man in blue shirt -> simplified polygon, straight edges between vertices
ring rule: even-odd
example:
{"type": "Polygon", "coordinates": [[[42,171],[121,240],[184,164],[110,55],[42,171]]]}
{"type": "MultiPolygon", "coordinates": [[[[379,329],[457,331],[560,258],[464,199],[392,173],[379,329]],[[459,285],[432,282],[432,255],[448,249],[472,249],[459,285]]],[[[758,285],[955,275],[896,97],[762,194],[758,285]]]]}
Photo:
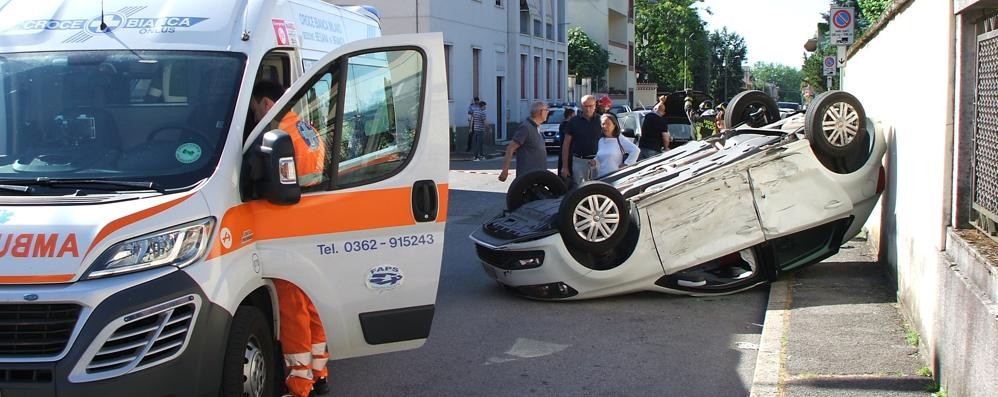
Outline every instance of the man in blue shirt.
{"type": "Polygon", "coordinates": [[[560,175],[564,178],[571,176],[570,187],[577,187],[587,180],[595,178],[597,173],[597,164],[595,158],[597,143],[602,133],[599,118],[595,116],[596,110],[596,98],[591,95],[582,96],[582,112],[571,119],[566,127],[562,150],[562,164],[559,165],[560,175]]]}

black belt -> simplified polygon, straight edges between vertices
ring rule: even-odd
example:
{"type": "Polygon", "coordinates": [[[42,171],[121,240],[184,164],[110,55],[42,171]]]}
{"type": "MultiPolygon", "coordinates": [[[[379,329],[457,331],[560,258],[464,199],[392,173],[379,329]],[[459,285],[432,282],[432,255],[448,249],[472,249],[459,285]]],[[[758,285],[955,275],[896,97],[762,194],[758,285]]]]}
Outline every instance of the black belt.
{"type": "Polygon", "coordinates": [[[573,154],[573,158],[574,157],[582,159],[594,159],[595,157],[595,155],[583,155],[573,154]]]}

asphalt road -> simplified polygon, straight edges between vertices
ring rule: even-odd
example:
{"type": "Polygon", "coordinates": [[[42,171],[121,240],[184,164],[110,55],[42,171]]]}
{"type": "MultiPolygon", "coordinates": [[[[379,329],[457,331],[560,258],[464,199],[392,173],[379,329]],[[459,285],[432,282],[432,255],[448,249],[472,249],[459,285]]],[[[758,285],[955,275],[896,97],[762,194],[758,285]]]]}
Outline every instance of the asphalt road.
{"type": "Polygon", "coordinates": [[[427,344],[416,350],[331,362],[331,395],[358,396],[518,396],[529,395],[698,396],[748,396],[762,327],[768,290],[764,287],[725,297],[700,298],[644,293],[578,302],[542,302],[526,300],[501,289],[485,275],[467,236],[504,206],[504,193],[510,182],[501,183],[496,179],[501,158],[479,162],[451,161],[449,210],[443,265],[432,332],[427,344]]]}

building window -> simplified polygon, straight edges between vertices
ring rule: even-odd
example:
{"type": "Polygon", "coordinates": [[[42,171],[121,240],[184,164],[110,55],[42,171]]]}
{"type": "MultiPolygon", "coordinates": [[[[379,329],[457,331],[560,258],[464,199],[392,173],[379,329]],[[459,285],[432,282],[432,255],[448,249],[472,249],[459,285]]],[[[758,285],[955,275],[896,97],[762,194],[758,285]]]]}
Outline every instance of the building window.
{"type": "Polygon", "coordinates": [[[447,81],[447,96],[449,100],[452,100],[453,98],[451,90],[451,66],[450,61],[453,45],[444,45],[445,53],[445,70],[447,81]]]}
{"type": "Polygon", "coordinates": [[[534,56],[534,68],[533,79],[534,77],[533,86],[534,90],[533,91],[533,98],[536,99],[540,97],[539,92],[539,80],[540,76],[539,72],[541,68],[540,65],[540,57],[534,56]]]}
{"type": "Polygon", "coordinates": [[[557,75],[556,77],[557,83],[557,97],[561,100],[563,93],[563,79],[565,75],[563,68],[563,61],[558,59],[557,63],[557,67],[556,71],[557,75]]]}
{"type": "Polygon", "coordinates": [[[546,71],[545,75],[546,77],[545,81],[546,93],[546,98],[549,99],[553,98],[552,93],[552,81],[553,77],[552,70],[552,63],[549,57],[546,61],[546,71]]]}
{"type": "Polygon", "coordinates": [[[503,1],[501,0],[495,0],[495,6],[498,7],[502,8],[503,6],[503,1]]]}
{"type": "Polygon", "coordinates": [[[521,54],[520,65],[520,95],[520,99],[526,99],[527,95],[526,91],[527,87],[526,79],[527,73],[527,54],[521,54]]]}
{"type": "Polygon", "coordinates": [[[526,35],[530,35],[530,22],[531,18],[530,15],[529,10],[525,8],[521,8],[520,15],[520,33],[526,35]]]}
{"type": "Polygon", "coordinates": [[[541,21],[536,19],[533,19],[533,32],[535,37],[543,37],[543,33],[541,21]]]}
{"type": "Polygon", "coordinates": [[[546,26],[546,38],[550,40],[554,40],[555,39],[554,35],[554,31],[553,24],[551,23],[547,23],[546,26]]]}
{"type": "Polygon", "coordinates": [[[473,61],[472,80],[473,87],[472,85],[473,96],[480,97],[479,85],[480,77],[480,67],[481,49],[477,48],[472,48],[473,56],[473,61]]]}

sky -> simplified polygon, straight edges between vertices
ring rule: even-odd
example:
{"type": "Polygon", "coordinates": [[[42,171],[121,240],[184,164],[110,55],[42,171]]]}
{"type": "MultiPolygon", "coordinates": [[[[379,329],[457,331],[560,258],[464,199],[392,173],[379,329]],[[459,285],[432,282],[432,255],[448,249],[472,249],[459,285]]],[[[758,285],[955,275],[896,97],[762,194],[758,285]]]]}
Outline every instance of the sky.
{"type": "Polygon", "coordinates": [[[797,68],[801,67],[804,51],[803,46],[808,39],[813,37],[822,13],[827,13],[829,9],[829,0],[705,0],[699,5],[701,18],[707,22],[707,30],[711,32],[726,27],[742,36],[745,40],[748,51],[748,64],[763,62],[782,64],[797,68]],[[708,7],[714,12],[712,16],[702,10],[708,7]]]}

